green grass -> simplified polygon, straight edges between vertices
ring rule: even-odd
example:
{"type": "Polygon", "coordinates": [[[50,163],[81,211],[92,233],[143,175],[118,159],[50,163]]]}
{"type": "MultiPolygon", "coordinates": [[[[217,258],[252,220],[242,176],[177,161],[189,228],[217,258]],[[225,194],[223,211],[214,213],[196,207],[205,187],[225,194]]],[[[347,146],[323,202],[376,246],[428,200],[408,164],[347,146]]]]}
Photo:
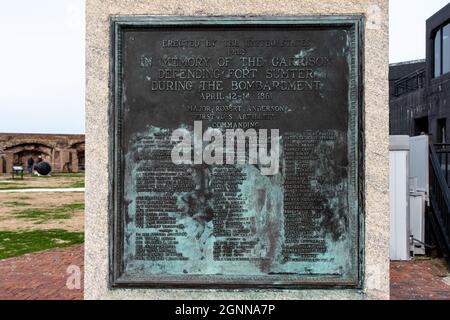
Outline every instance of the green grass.
{"type": "Polygon", "coordinates": [[[63,206],[64,210],[73,210],[71,211],[80,210],[84,210],[85,208],[85,204],[83,203],[73,203],[71,204],[67,204],[63,206]]]}
{"type": "Polygon", "coordinates": [[[4,205],[10,207],[30,206],[31,204],[23,202],[13,201],[9,202],[4,202],[4,205]]]}
{"type": "Polygon", "coordinates": [[[0,190],[28,189],[32,188],[33,189],[58,188],[83,188],[85,185],[84,178],[85,174],[82,172],[80,173],[55,173],[50,176],[24,176],[24,180],[17,180],[10,178],[4,179],[10,181],[15,181],[13,182],[0,182],[0,190]],[[48,181],[52,179],[52,178],[56,180],[59,178],[69,178],[67,182],[61,183],[61,186],[58,187],[54,185],[52,186],[47,185],[44,181],[48,181]],[[37,181],[42,180],[42,184],[39,186],[33,186],[27,185],[27,182],[33,181],[37,181]]]}
{"type": "Polygon", "coordinates": [[[33,220],[36,224],[41,224],[51,220],[56,220],[69,219],[74,211],[80,210],[84,210],[84,203],[74,203],[70,204],[66,204],[62,206],[58,207],[54,207],[41,209],[42,208],[36,209],[37,208],[27,209],[13,213],[19,217],[17,218],[33,220]]]}
{"type": "Polygon", "coordinates": [[[11,183],[0,182],[0,190],[3,190],[16,189],[20,186],[19,184],[11,183]]]}
{"type": "Polygon", "coordinates": [[[3,187],[1,183],[0,184],[0,190],[13,190],[34,189],[52,189],[56,188],[60,189],[69,188],[83,188],[85,185],[84,181],[78,181],[80,182],[76,182],[69,185],[64,185],[60,187],[56,186],[33,186],[21,185],[5,184],[3,187]]]}
{"type": "Polygon", "coordinates": [[[55,173],[50,175],[53,177],[75,177],[73,178],[77,177],[84,178],[85,174],[82,172],[78,173],[55,173]]]}
{"type": "Polygon", "coordinates": [[[80,244],[84,242],[84,233],[80,232],[69,232],[65,230],[57,229],[52,229],[50,230],[16,231],[0,231],[0,260],[3,259],[14,257],[29,253],[55,248],[67,247],[76,244],[80,244]]]}
{"type": "Polygon", "coordinates": [[[0,183],[0,190],[13,190],[32,189],[48,189],[55,188],[57,187],[45,186],[34,186],[18,185],[8,184],[3,187],[0,183]]]}
{"type": "Polygon", "coordinates": [[[83,180],[81,181],[79,181],[75,182],[68,187],[70,188],[84,188],[85,186],[85,181],[83,180]]]}
{"type": "MultiPolygon", "coordinates": [[[[46,179],[54,177],[76,178],[80,177],[81,178],[85,176],[85,174],[84,172],[80,172],[78,173],[50,173],[50,175],[44,176],[33,175],[31,176],[27,173],[26,175],[24,172],[24,180],[37,179],[46,179]]],[[[18,180],[22,180],[20,179],[14,179],[11,177],[7,178],[3,180],[12,180],[10,181],[18,180]]]]}

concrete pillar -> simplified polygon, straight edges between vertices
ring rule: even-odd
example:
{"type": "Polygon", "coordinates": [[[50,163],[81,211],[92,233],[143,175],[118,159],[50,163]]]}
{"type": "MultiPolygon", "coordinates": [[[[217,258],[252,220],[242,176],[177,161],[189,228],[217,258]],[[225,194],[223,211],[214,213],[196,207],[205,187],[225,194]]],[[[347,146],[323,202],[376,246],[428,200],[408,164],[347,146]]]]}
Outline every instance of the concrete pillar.
{"type": "Polygon", "coordinates": [[[5,153],[6,171],[6,173],[11,174],[12,172],[13,165],[14,161],[14,154],[12,152],[9,152],[5,153]]]}
{"type": "Polygon", "coordinates": [[[52,148],[51,153],[50,158],[51,156],[50,163],[53,171],[55,168],[55,150],[53,149],[52,148]]]}
{"type": "Polygon", "coordinates": [[[78,171],[78,165],[79,163],[78,158],[78,154],[76,150],[72,151],[72,172],[77,173],[78,171]]]}
{"type": "Polygon", "coordinates": [[[63,172],[64,160],[64,153],[61,149],[60,151],[59,160],[59,172],[63,172]]]}
{"type": "Polygon", "coordinates": [[[61,150],[61,155],[60,153],[61,161],[61,172],[68,172],[67,167],[64,166],[68,163],[69,163],[70,157],[70,151],[65,150],[61,150]]]}

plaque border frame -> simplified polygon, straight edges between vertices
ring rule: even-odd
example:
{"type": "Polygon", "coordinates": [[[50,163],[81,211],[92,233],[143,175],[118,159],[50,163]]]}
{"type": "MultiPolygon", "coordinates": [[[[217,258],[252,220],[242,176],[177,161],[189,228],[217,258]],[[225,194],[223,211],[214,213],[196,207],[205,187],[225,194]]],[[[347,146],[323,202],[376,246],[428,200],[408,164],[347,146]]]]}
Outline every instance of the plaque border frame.
{"type": "Polygon", "coordinates": [[[365,19],[364,15],[351,15],[297,16],[134,16],[110,16],[109,23],[110,48],[109,57],[109,98],[108,109],[109,133],[108,202],[108,252],[109,278],[108,285],[110,289],[128,288],[173,289],[334,289],[356,289],[361,290],[364,286],[364,264],[365,258],[364,245],[365,187],[364,166],[364,131],[364,41],[365,19]],[[238,280],[234,277],[209,275],[201,277],[181,275],[142,277],[123,275],[123,241],[124,219],[120,209],[123,205],[123,190],[121,168],[123,168],[123,155],[120,148],[122,121],[121,84],[122,73],[121,48],[122,32],[125,28],[178,27],[215,27],[219,26],[244,27],[259,26],[286,26],[349,27],[354,29],[355,49],[353,67],[350,71],[350,85],[349,112],[356,120],[354,131],[355,149],[357,188],[353,202],[357,212],[356,249],[355,271],[351,278],[346,279],[313,275],[298,280],[298,275],[285,277],[282,281],[275,278],[268,280],[271,276],[244,276],[238,280]],[[357,74],[352,76],[353,69],[357,74]]]}

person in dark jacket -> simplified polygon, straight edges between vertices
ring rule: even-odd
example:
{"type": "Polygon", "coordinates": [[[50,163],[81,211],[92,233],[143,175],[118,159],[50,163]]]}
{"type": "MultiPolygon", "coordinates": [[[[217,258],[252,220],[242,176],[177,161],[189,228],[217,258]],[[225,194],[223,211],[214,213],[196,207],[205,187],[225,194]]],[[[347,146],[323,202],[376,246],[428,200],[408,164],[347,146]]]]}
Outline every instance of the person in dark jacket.
{"type": "Polygon", "coordinates": [[[30,175],[31,176],[33,172],[34,160],[31,156],[28,160],[28,171],[30,175]]]}

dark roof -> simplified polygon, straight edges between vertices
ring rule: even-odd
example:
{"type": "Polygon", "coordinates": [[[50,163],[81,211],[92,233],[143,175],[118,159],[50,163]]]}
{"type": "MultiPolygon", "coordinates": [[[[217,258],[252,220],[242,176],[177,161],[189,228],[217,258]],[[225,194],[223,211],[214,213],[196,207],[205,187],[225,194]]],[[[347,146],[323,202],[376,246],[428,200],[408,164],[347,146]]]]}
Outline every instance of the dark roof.
{"type": "Polygon", "coordinates": [[[400,79],[416,71],[418,71],[422,69],[425,69],[426,65],[426,60],[414,60],[416,61],[411,61],[399,63],[391,64],[389,67],[389,81],[395,81],[400,79]]]}

